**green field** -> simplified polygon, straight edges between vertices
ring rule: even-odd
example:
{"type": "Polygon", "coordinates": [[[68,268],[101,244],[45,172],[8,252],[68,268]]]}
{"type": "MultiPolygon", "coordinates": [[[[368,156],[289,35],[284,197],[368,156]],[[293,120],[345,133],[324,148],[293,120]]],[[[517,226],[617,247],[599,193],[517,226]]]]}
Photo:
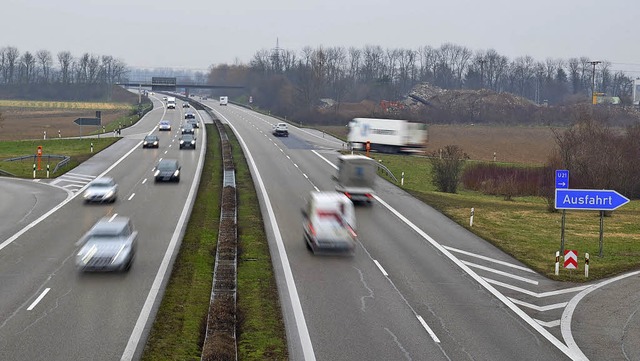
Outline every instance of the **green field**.
{"type": "Polygon", "coordinates": [[[120,138],[108,137],[101,138],[67,139],[32,140],[18,141],[6,141],[0,142],[0,170],[22,178],[33,178],[34,163],[36,166],[36,178],[45,178],[48,164],[50,169],[50,177],[54,178],[74,168],[81,163],[88,159],[96,153],[104,149],[112,144],[120,138]],[[61,159],[54,158],[50,158],[49,155],[58,155],[71,157],[69,163],[57,172],[53,173],[54,168],[61,159]],[[40,159],[40,171],[38,168],[37,150],[40,145],[42,148],[42,155],[40,159]],[[20,157],[29,156],[29,158],[13,161],[7,161],[7,159],[20,157]],[[93,153],[90,152],[93,144],[93,153]]]}
{"type": "Polygon", "coordinates": [[[504,200],[502,196],[490,196],[460,189],[457,195],[437,192],[431,182],[431,168],[429,160],[423,157],[412,157],[375,154],[375,159],[387,166],[399,180],[404,171],[404,189],[464,227],[508,253],[538,272],[552,279],[571,281],[585,281],[583,270],[585,252],[591,255],[590,264],[589,279],[598,279],[640,268],[640,201],[634,200],[623,206],[604,219],[603,257],[599,257],[600,216],[598,211],[566,211],[565,249],[573,249],[578,251],[580,273],[561,269],[559,276],[554,275],[555,252],[560,249],[561,222],[562,212],[548,212],[545,199],[538,197],[516,197],[510,201],[504,200]],[[473,227],[470,227],[470,209],[474,207],[474,216],[473,227]]]}

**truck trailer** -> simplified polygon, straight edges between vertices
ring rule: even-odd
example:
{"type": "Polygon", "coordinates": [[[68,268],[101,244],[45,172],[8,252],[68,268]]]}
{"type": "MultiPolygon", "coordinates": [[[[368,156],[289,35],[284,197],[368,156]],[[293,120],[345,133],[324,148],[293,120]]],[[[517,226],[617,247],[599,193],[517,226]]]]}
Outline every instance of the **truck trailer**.
{"type": "Polygon", "coordinates": [[[349,124],[348,142],[352,149],[357,150],[365,150],[368,142],[370,150],[385,153],[403,153],[422,152],[426,144],[427,133],[425,124],[410,122],[406,120],[394,119],[358,118],[354,118],[349,124]]]}
{"type": "Polygon", "coordinates": [[[371,204],[374,192],[373,188],[377,175],[376,171],[378,167],[377,163],[372,159],[362,155],[340,155],[338,158],[338,172],[334,179],[337,183],[335,187],[335,190],[346,195],[352,202],[371,204]]]}

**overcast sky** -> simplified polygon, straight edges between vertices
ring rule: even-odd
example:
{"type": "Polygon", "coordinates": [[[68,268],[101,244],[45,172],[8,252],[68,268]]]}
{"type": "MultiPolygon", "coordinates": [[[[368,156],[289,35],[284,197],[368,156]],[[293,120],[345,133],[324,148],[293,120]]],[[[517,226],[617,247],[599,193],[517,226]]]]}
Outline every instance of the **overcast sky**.
{"type": "Polygon", "coordinates": [[[474,51],[492,49],[512,59],[529,54],[537,60],[586,56],[593,60],[607,60],[613,63],[614,70],[634,71],[629,75],[640,76],[640,2],[636,0],[540,0],[534,1],[512,0],[437,0],[392,1],[370,0],[233,0],[223,1],[201,0],[56,0],[3,0],[3,17],[0,23],[0,47],[15,46],[22,52],[44,49],[54,54],[68,49],[76,58],[86,52],[97,55],[111,55],[134,67],[168,67],[206,70],[212,64],[240,62],[247,64],[258,50],[275,48],[278,38],[280,47],[298,52],[305,46],[318,47],[379,45],[384,48],[404,48],[416,50],[425,45],[438,47],[445,42],[465,46],[474,51]]]}

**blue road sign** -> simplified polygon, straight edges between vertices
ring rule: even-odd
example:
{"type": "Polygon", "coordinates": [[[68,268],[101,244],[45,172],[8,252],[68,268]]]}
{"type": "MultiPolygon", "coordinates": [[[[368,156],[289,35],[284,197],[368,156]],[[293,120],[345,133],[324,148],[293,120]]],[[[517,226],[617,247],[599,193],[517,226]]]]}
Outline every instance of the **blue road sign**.
{"type": "Polygon", "coordinates": [[[556,189],[565,189],[569,188],[569,171],[567,170],[556,170],[556,180],[555,185],[556,183],[556,189]]]}
{"type": "Polygon", "coordinates": [[[629,202],[629,199],[613,190],[572,189],[556,189],[555,206],[556,209],[589,210],[614,210],[623,205],[629,202]]]}

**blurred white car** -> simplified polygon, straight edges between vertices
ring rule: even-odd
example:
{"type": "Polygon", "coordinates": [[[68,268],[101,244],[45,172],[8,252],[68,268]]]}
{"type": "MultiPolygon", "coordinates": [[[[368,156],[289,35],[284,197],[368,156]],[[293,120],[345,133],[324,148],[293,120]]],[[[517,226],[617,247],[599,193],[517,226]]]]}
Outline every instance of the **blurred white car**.
{"type": "Polygon", "coordinates": [[[100,177],[102,178],[97,178],[92,181],[85,190],[83,196],[85,202],[98,202],[103,203],[107,202],[112,203],[116,201],[117,197],[117,193],[118,187],[116,183],[113,178],[109,177],[100,177]]]}

